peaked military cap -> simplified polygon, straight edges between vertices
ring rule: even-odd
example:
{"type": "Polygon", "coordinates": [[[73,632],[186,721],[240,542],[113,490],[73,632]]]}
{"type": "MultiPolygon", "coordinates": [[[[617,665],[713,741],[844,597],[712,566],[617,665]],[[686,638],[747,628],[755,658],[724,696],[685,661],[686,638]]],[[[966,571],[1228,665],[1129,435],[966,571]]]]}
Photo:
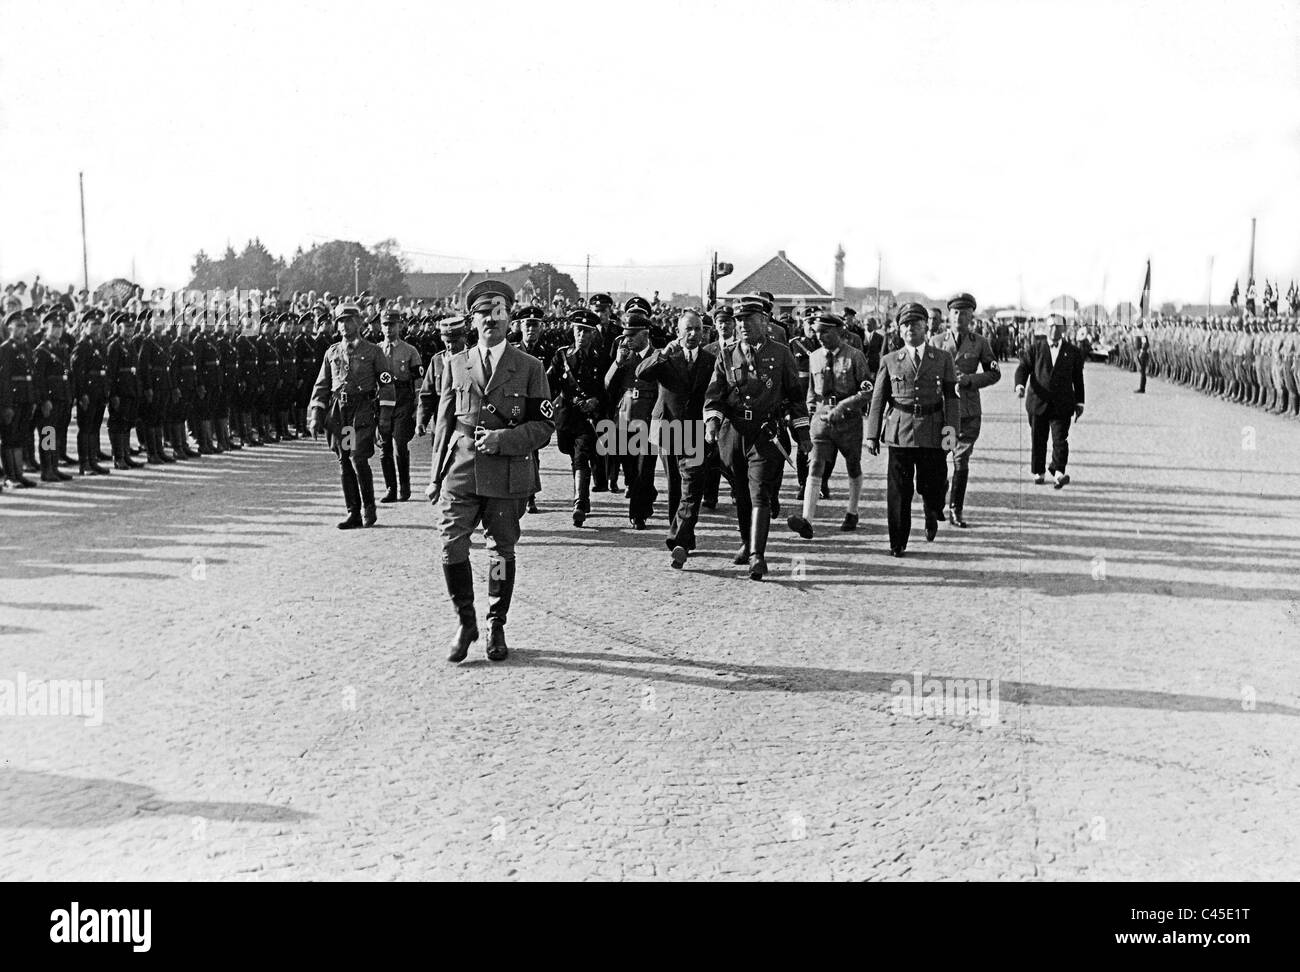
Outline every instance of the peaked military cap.
{"type": "Polygon", "coordinates": [[[640,296],[632,296],[625,301],[622,308],[622,312],[626,315],[635,314],[643,314],[648,317],[653,313],[650,303],[644,298],[640,296]]]}
{"type": "Polygon", "coordinates": [[[438,326],[440,333],[444,336],[449,336],[466,333],[468,324],[466,317],[459,315],[449,316],[438,321],[438,326]]]}
{"type": "Polygon", "coordinates": [[[588,300],[589,305],[606,306],[612,306],[613,302],[612,297],[607,293],[600,292],[591,294],[588,300]]]}
{"type": "Polygon", "coordinates": [[[508,308],[514,304],[515,296],[513,289],[505,282],[493,279],[481,281],[473,286],[467,294],[465,302],[466,309],[472,312],[476,306],[485,302],[490,304],[491,299],[498,296],[504,298],[508,308]]]}
{"type": "Polygon", "coordinates": [[[899,324],[908,325],[914,321],[929,322],[929,311],[922,305],[915,302],[909,302],[902,305],[897,311],[896,320],[899,324]]]}
{"type": "Polygon", "coordinates": [[[600,321],[599,316],[589,310],[583,309],[577,309],[569,313],[567,320],[570,324],[593,330],[598,329],[600,321]]]}
{"type": "Polygon", "coordinates": [[[766,298],[759,294],[752,294],[737,298],[733,305],[733,312],[736,317],[741,317],[757,313],[770,315],[772,310],[772,303],[766,298]]]}
{"type": "Polygon", "coordinates": [[[963,309],[973,311],[978,307],[974,297],[967,293],[958,293],[951,297],[947,302],[947,308],[961,310],[963,309]]]}
{"type": "Polygon", "coordinates": [[[360,308],[357,304],[350,301],[346,301],[338,305],[334,312],[335,320],[342,320],[349,317],[361,317],[361,312],[360,308]]]}
{"type": "Polygon", "coordinates": [[[544,317],[543,311],[534,305],[529,305],[520,309],[513,315],[513,319],[518,321],[535,320],[542,320],[544,317]]]}

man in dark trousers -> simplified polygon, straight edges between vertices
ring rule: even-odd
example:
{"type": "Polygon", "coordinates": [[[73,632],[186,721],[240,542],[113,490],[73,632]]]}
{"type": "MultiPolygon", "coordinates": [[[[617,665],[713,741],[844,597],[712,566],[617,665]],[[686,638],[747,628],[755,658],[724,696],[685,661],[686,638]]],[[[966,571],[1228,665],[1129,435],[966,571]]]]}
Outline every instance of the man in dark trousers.
{"type": "Polygon", "coordinates": [[[649,336],[651,321],[649,302],[637,295],[626,300],[623,308],[624,335],[615,346],[613,360],[604,376],[608,399],[614,406],[617,437],[610,452],[618,452],[627,487],[629,523],[637,530],[643,530],[652,513],[657,493],[654,483],[655,457],[650,438],[650,424],[658,393],[657,381],[640,376],[637,369],[652,352],[649,336]]]}
{"type": "Polygon", "coordinates": [[[906,337],[906,345],[885,355],[876,378],[865,434],[869,454],[878,455],[881,441],[889,447],[887,482],[887,516],[891,556],[903,557],[910,535],[913,490],[922,496],[927,541],[935,540],[947,490],[946,453],[956,447],[960,412],[957,376],[952,357],[946,351],[926,343],[930,314],[920,303],[906,303],[898,311],[898,322],[906,337]]]}
{"type": "Polygon", "coordinates": [[[1077,347],[1063,338],[1067,325],[1064,316],[1052,315],[1049,321],[1049,339],[1035,339],[1022,355],[1015,377],[1017,395],[1025,399],[1031,432],[1031,471],[1035,484],[1045,484],[1046,441],[1050,432],[1053,448],[1052,462],[1046,469],[1054,478],[1054,488],[1059,489],[1070,482],[1066,467],[1069,452],[1068,433],[1071,420],[1080,418],[1084,409],[1083,355],[1077,347]]]}
{"type": "Polygon", "coordinates": [[[665,542],[672,555],[672,567],[681,569],[695,545],[694,531],[705,486],[704,442],[702,436],[704,398],[713,374],[716,357],[702,347],[702,319],[698,311],[686,310],[677,318],[677,339],[661,351],[653,351],[636,366],[636,377],[658,381],[658,393],[651,419],[652,428],[658,429],[661,454],[668,481],[668,514],[670,526],[665,542]]]}

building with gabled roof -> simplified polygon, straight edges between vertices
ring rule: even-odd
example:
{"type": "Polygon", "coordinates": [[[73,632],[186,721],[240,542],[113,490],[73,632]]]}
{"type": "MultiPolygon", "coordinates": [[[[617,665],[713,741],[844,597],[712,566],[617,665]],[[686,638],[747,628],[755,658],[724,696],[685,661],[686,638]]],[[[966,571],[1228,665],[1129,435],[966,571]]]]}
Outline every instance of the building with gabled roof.
{"type": "Polygon", "coordinates": [[[775,299],[774,314],[793,311],[808,304],[831,304],[832,294],[788,258],[782,249],[778,254],[749,274],[727,292],[727,296],[733,297],[764,291],[772,293],[775,299]]]}
{"type": "Polygon", "coordinates": [[[405,278],[410,298],[430,302],[441,302],[451,307],[459,307],[469,290],[480,281],[491,279],[503,281],[515,291],[517,305],[533,303],[538,296],[538,290],[531,278],[531,267],[511,271],[503,270],[499,272],[485,271],[417,273],[406,273],[405,278]]]}

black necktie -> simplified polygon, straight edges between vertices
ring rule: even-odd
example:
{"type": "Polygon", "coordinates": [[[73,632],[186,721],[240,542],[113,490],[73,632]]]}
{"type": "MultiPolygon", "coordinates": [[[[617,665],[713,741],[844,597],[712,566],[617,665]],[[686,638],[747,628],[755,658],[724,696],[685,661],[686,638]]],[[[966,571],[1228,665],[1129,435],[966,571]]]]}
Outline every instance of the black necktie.
{"type": "Polygon", "coordinates": [[[485,379],[483,381],[485,390],[490,383],[492,375],[492,365],[490,352],[485,349],[483,356],[483,363],[485,379]]]}

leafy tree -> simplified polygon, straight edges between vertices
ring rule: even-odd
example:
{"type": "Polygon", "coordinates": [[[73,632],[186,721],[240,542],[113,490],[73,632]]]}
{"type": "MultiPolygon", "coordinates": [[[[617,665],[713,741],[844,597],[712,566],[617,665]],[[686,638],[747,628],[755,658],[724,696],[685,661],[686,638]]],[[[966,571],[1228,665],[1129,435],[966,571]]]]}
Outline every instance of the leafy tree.
{"type": "Polygon", "coordinates": [[[558,271],[554,266],[547,263],[524,264],[516,270],[529,271],[529,280],[544,300],[549,293],[550,299],[559,296],[574,300],[580,299],[581,293],[575,282],[569,274],[558,271]]]}

